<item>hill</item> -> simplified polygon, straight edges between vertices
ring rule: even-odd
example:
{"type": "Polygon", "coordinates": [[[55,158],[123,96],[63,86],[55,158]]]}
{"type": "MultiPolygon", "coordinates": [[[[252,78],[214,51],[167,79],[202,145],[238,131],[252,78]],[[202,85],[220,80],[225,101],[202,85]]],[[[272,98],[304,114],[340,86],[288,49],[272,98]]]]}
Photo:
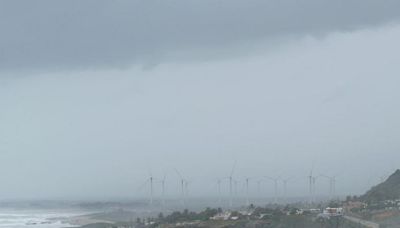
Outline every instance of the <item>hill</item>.
{"type": "Polygon", "coordinates": [[[400,197],[400,170],[398,169],[385,181],[373,187],[363,195],[359,198],[364,201],[367,202],[376,202],[386,200],[399,199],[400,197]]]}

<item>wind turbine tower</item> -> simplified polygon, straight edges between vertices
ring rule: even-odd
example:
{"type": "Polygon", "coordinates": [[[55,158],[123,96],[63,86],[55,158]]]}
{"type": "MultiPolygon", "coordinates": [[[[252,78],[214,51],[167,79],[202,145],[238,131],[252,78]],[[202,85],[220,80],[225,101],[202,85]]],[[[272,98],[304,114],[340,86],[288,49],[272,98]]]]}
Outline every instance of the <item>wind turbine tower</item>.
{"type": "Polygon", "coordinates": [[[185,180],[185,198],[188,198],[189,192],[189,181],[187,180],[185,180]]]}
{"type": "Polygon", "coordinates": [[[229,206],[232,207],[233,205],[233,175],[236,165],[236,160],[233,166],[229,177],[228,176],[229,180],[229,191],[230,195],[229,206]]]}
{"type": "Polygon", "coordinates": [[[288,198],[287,189],[287,184],[291,179],[292,181],[293,177],[290,177],[282,180],[283,184],[284,192],[283,190],[284,197],[287,202],[288,198]]]}
{"type": "MultiPolygon", "coordinates": [[[[250,180],[254,179],[251,177],[246,177],[245,181],[246,193],[246,205],[248,206],[250,205],[249,194],[249,184],[250,180]]],[[[259,189],[259,186],[258,187],[259,189]]]]}
{"type": "Polygon", "coordinates": [[[309,186],[310,202],[308,203],[312,204],[314,203],[315,197],[316,185],[316,181],[317,177],[315,176],[313,176],[313,167],[310,172],[310,175],[308,176],[309,182],[309,186]]]}
{"type": "Polygon", "coordinates": [[[166,176],[165,174],[161,182],[162,186],[162,203],[164,207],[165,205],[165,184],[166,176]]]}
{"type": "Polygon", "coordinates": [[[234,195],[236,195],[237,197],[238,191],[238,180],[235,179],[234,182],[234,195]]]}
{"type": "Polygon", "coordinates": [[[151,196],[150,201],[150,205],[154,204],[153,203],[153,178],[151,175],[150,180],[150,191],[151,195],[150,193],[151,196]]]}
{"type": "Polygon", "coordinates": [[[221,199],[221,181],[222,183],[221,179],[218,179],[217,181],[218,195],[218,202],[220,205],[222,200],[221,199]]]}
{"type": "Polygon", "coordinates": [[[187,187],[185,183],[186,181],[177,169],[175,169],[175,171],[178,175],[180,177],[181,193],[181,201],[183,206],[187,205],[186,204],[185,194],[186,190],[185,191],[185,186],[187,187]]]}
{"type": "Polygon", "coordinates": [[[332,196],[335,197],[336,195],[336,176],[333,176],[332,179],[332,196]]]}
{"type": "Polygon", "coordinates": [[[258,196],[260,196],[261,190],[261,182],[263,181],[259,180],[257,182],[257,192],[258,196]]]}
{"type": "Polygon", "coordinates": [[[245,182],[246,180],[246,206],[249,206],[250,205],[249,198],[249,178],[246,178],[245,182]]]}
{"type": "Polygon", "coordinates": [[[274,185],[274,203],[277,204],[278,200],[278,182],[280,178],[278,177],[275,178],[266,176],[264,177],[272,181],[273,181],[274,185]]]}
{"type": "Polygon", "coordinates": [[[329,181],[329,193],[330,199],[333,199],[335,196],[336,188],[335,184],[336,186],[336,176],[332,176],[320,175],[323,177],[327,178],[329,181]]]}

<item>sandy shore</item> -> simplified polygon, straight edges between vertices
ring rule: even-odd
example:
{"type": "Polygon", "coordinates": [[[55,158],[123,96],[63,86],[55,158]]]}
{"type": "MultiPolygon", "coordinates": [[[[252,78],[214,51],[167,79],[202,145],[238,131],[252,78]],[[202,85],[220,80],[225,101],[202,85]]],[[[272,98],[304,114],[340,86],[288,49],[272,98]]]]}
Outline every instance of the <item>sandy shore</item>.
{"type": "Polygon", "coordinates": [[[63,222],[73,225],[78,226],[82,226],[95,223],[108,223],[113,224],[113,222],[104,220],[94,219],[89,215],[84,215],[80,216],[77,216],[65,219],[63,222]]]}

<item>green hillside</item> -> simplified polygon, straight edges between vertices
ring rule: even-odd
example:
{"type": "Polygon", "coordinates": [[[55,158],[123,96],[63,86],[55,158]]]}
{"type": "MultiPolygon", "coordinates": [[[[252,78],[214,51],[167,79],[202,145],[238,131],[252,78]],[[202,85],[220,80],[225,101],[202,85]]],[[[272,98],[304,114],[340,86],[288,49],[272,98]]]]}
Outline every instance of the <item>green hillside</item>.
{"type": "Polygon", "coordinates": [[[399,199],[400,197],[400,170],[396,170],[387,180],[373,187],[367,192],[365,194],[361,196],[361,200],[365,201],[366,202],[376,202],[384,200],[399,199]]]}

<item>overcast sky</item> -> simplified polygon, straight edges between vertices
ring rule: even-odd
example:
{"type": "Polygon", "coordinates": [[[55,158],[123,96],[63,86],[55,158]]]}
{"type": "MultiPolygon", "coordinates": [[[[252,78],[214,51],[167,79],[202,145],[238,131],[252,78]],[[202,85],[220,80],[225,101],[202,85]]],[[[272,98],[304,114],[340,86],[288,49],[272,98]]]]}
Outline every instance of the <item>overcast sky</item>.
{"type": "MultiPolygon", "coordinates": [[[[238,180],[248,176],[294,176],[296,180],[289,191],[290,195],[307,195],[308,188],[306,177],[314,165],[314,174],[337,175],[337,191],[342,194],[362,193],[384,176],[398,168],[400,141],[399,75],[400,5],[399,0],[278,0],[263,1],[213,0],[73,1],[10,1],[0,1],[0,173],[0,199],[19,198],[65,198],[69,199],[134,197],[145,193],[136,191],[151,173],[160,178],[167,173],[169,195],[178,193],[178,181],[175,168],[191,181],[193,195],[214,195],[216,178],[228,176],[236,159],[237,165],[234,175],[238,180]]],[[[327,194],[328,182],[320,177],[317,192],[327,194]]],[[[273,192],[271,184],[265,184],[265,190],[269,195],[273,192]]]]}

